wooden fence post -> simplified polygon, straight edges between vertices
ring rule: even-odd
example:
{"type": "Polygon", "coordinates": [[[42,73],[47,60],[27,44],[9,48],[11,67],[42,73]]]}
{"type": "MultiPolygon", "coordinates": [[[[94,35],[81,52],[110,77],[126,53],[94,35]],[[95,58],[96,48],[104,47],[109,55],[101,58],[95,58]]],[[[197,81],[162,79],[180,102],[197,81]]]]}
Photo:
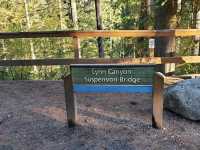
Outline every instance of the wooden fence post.
{"type": "Polygon", "coordinates": [[[77,106],[75,96],[74,98],[73,87],[72,79],[71,75],[67,75],[69,76],[64,77],[64,88],[65,96],[66,108],[67,116],[68,126],[70,127],[74,127],[76,125],[77,117],[77,106]]]}
{"type": "Polygon", "coordinates": [[[153,109],[152,120],[152,124],[154,128],[162,129],[163,127],[163,106],[164,100],[163,96],[164,88],[164,83],[165,77],[162,73],[158,72],[156,72],[154,76],[153,91],[153,109]]]}
{"type": "Polygon", "coordinates": [[[150,38],[149,41],[149,57],[154,57],[155,47],[155,39],[154,38],[150,38]]]}
{"type": "Polygon", "coordinates": [[[76,59],[82,58],[81,57],[81,53],[80,42],[80,38],[78,37],[73,37],[74,53],[75,60],[76,59]]]}

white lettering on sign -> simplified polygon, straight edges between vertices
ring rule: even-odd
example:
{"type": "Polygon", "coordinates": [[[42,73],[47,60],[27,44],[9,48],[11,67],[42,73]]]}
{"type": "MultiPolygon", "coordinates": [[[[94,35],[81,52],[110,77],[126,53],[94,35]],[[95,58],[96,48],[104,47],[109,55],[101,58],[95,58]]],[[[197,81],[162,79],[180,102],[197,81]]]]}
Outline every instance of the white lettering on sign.
{"type": "Polygon", "coordinates": [[[135,84],[140,82],[141,81],[140,78],[134,78],[132,77],[128,78],[120,77],[120,82],[124,82],[135,83],[135,84]]]}
{"type": "Polygon", "coordinates": [[[116,78],[109,77],[111,78],[103,77],[84,77],[84,80],[89,83],[91,84],[106,83],[111,83],[109,82],[113,83],[117,83],[118,81],[118,79],[116,78]]]}
{"type": "Polygon", "coordinates": [[[91,84],[106,83],[122,83],[126,82],[132,84],[136,84],[142,81],[141,80],[140,78],[128,77],[129,78],[123,77],[118,77],[120,78],[114,77],[84,77],[85,82],[87,82],[91,84]]]}
{"type": "Polygon", "coordinates": [[[92,69],[92,75],[96,75],[94,76],[101,75],[106,75],[107,71],[104,69],[92,69]]]}
{"type": "Polygon", "coordinates": [[[121,75],[125,75],[132,74],[132,70],[122,69],[123,70],[112,69],[108,69],[108,74],[115,75],[119,75],[117,74],[121,75]]]}

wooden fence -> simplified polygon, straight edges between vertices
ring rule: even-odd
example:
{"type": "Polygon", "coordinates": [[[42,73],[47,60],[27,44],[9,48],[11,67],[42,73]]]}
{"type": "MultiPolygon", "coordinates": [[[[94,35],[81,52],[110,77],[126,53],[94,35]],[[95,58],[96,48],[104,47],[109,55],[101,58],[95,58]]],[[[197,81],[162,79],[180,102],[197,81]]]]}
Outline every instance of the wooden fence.
{"type": "Polygon", "coordinates": [[[43,65],[66,65],[80,63],[86,64],[91,63],[109,64],[107,63],[115,64],[155,64],[178,63],[200,63],[200,56],[195,56],[173,57],[153,57],[153,56],[142,58],[134,58],[112,59],[104,59],[100,58],[94,59],[80,59],[80,39],[91,37],[131,37],[135,38],[142,37],[150,38],[161,37],[166,37],[170,36],[179,37],[183,37],[196,36],[200,35],[200,29],[177,29],[175,30],[116,30],[112,31],[108,30],[88,31],[52,31],[30,32],[8,32],[0,33],[0,39],[4,39],[27,38],[32,38],[55,37],[72,37],[74,40],[74,59],[45,59],[29,60],[31,59],[23,60],[0,60],[0,66],[31,66],[38,65],[36,66],[43,65]]]}
{"type": "MultiPolygon", "coordinates": [[[[100,58],[96,59],[80,59],[80,46],[79,48],[81,38],[94,37],[135,37],[133,38],[142,37],[150,38],[161,37],[169,37],[167,36],[179,37],[196,36],[200,35],[200,30],[194,29],[177,29],[175,30],[132,30],[98,31],[56,31],[34,32],[27,32],[5,33],[0,33],[0,39],[30,38],[55,37],[72,37],[74,40],[74,59],[48,59],[26,60],[0,60],[0,66],[21,66],[58,65],[81,64],[125,64],[161,64],[174,63],[178,64],[183,63],[200,63],[200,56],[194,56],[172,57],[154,57],[154,55],[150,55],[150,57],[138,58],[109,59],[100,58]]],[[[155,77],[154,83],[153,104],[153,125],[158,128],[163,128],[163,93],[164,83],[166,80],[162,74],[157,73],[155,77]]],[[[75,123],[77,111],[76,107],[76,103],[73,97],[72,82],[71,76],[67,76],[64,80],[65,84],[65,91],[68,91],[69,95],[65,92],[68,115],[68,123],[73,125],[75,123]]]]}

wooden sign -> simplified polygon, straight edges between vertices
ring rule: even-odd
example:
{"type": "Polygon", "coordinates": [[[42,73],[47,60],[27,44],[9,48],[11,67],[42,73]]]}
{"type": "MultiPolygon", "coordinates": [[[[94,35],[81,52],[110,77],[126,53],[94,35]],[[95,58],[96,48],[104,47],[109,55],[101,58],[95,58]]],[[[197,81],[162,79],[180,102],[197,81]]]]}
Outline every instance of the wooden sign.
{"type": "Polygon", "coordinates": [[[95,64],[90,64],[86,65],[80,64],[81,65],[76,64],[78,65],[71,65],[70,67],[74,90],[76,92],[85,92],[112,93],[125,92],[136,93],[151,93],[152,89],[153,75],[155,71],[155,65],[113,65],[109,64],[105,65],[95,64]]]}
{"type": "Polygon", "coordinates": [[[77,120],[77,104],[76,99],[74,96],[74,92],[82,92],[86,93],[90,92],[101,93],[118,93],[122,92],[127,93],[153,93],[153,106],[152,121],[153,127],[158,128],[163,128],[163,99],[164,83],[165,77],[160,73],[155,73],[155,65],[91,65],[80,65],[70,65],[71,74],[65,77],[64,78],[64,87],[66,104],[67,112],[67,118],[69,127],[75,127],[77,120]]]}

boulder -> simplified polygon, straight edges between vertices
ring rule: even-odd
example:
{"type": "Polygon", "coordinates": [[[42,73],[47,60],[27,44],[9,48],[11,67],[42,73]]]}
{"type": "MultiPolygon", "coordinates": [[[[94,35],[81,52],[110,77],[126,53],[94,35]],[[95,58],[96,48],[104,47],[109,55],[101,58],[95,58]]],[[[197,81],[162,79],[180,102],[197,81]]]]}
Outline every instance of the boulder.
{"type": "Polygon", "coordinates": [[[165,89],[164,96],[165,101],[164,103],[164,107],[188,119],[198,121],[196,120],[200,120],[200,79],[189,79],[180,82],[165,89]]]}

